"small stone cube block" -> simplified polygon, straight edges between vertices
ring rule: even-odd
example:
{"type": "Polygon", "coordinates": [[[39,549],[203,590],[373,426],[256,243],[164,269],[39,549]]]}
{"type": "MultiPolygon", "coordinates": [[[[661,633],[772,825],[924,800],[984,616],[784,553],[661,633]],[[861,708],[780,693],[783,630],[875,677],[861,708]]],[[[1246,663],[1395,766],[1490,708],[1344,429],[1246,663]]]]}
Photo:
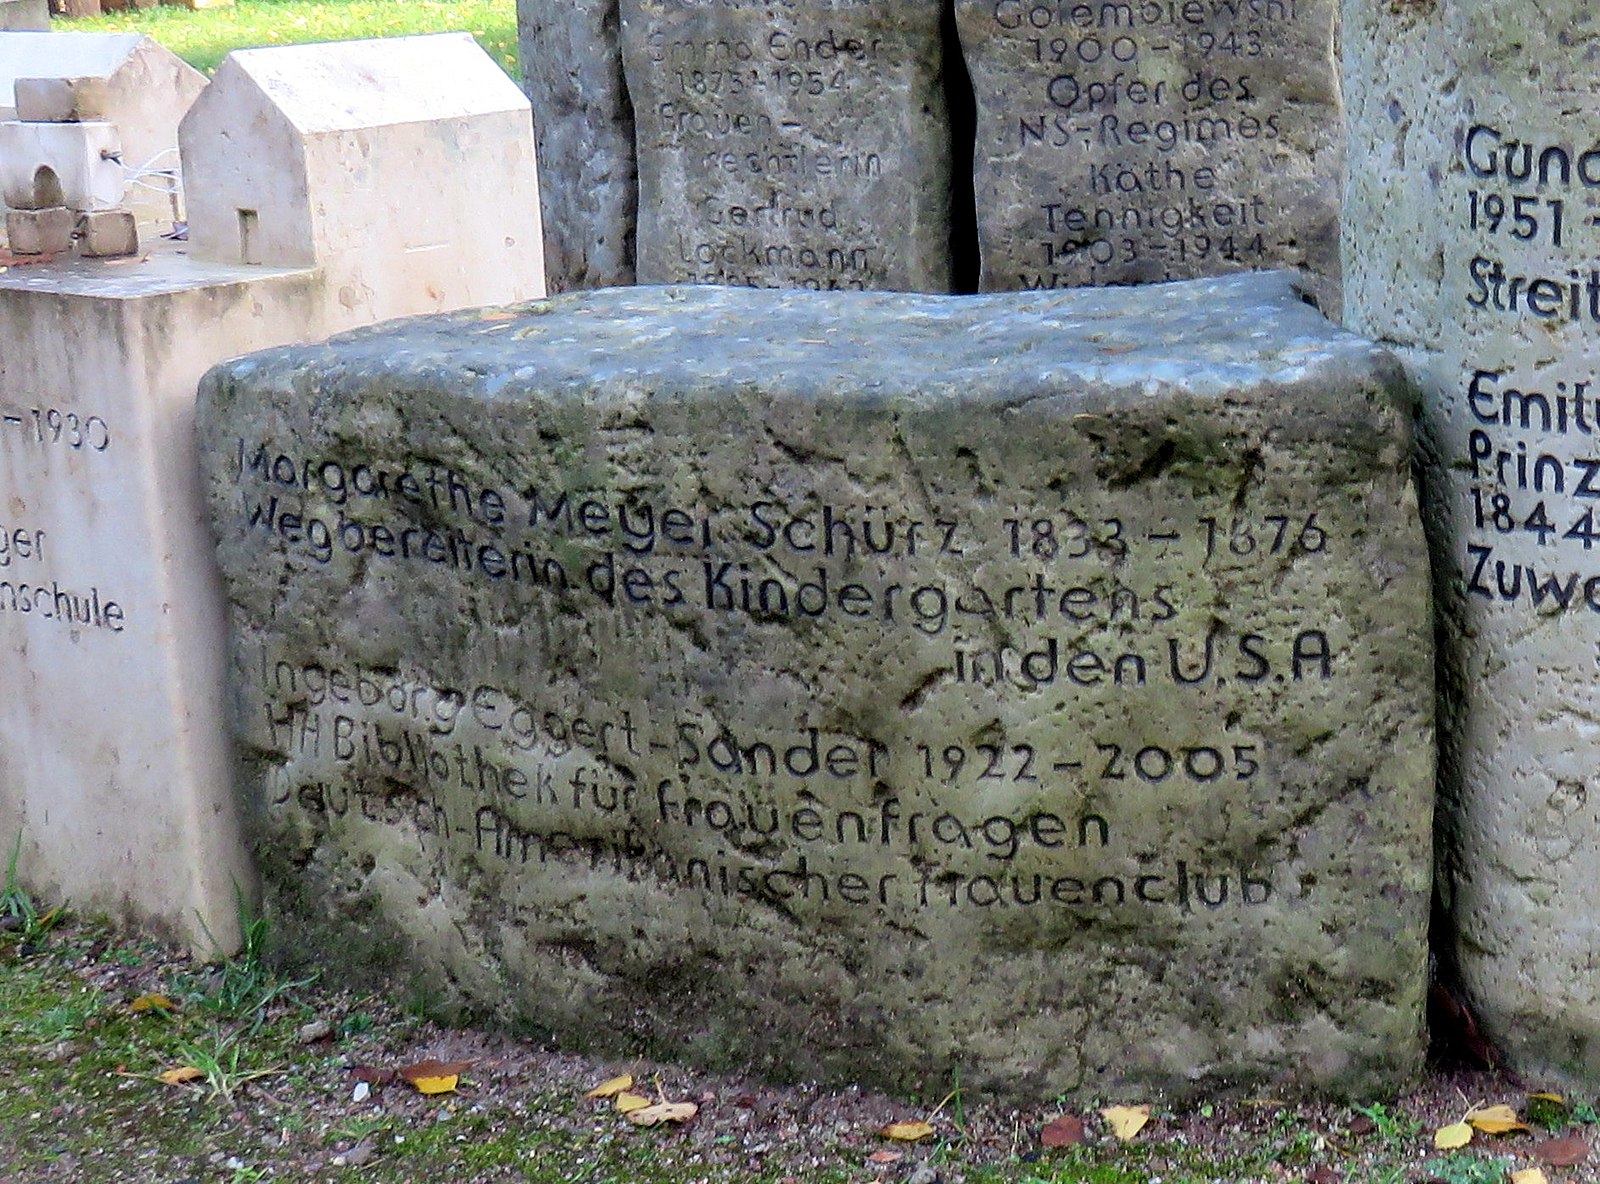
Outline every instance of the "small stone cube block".
{"type": "Polygon", "coordinates": [[[11,210],[6,213],[6,228],[10,252],[16,255],[40,255],[57,253],[70,249],[77,214],[64,206],[37,210],[11,210]]]}
{"type": "Polygon", "coordinates": [[[123,210],[89,211],[81,216],[79,250],[83,256],[94,258],[120,257],[137,253],[139,246],[136,219],[131,211],[123,210]]]}
{"type": "Polygon", "coordinates": [[[105,120],[108,107],[109,91],[107,78],[90,76],[71,78],[19,78],[14,81],[16,119],[26,122],[72,123],[105,120]]]}

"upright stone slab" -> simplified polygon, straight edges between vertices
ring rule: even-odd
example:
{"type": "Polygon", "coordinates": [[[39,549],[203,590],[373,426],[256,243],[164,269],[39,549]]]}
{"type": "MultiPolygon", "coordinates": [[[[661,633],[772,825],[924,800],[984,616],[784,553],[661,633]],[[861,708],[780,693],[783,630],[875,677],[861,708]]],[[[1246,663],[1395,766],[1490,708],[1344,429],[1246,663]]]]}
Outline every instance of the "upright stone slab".
{"type": "Polygon", "coordinates": [[[641,283],[691,282],[760,287],[945,292],[951,288],[950,199],[952,149],[942,75],[940,0],[794,0],[713,6],[693,0],[622,0],[622,46],[627,82],[635,113],[639,179],[638,276],[641,283]]]}
{"type": "Polygon", "coordinates": [[[275,928],[323,962],[419,977],[457,1001],[594,1045],[906,1087],[967,1086],[1033,1097],[1157,1086],[1183,1092],[1249,1085],[1359,1092],[1395,1087],[1420,1067],[1433,768],[1431,622],[1400,372],[1388,355],[1322,321],[1275,275],[1103,293],[969,298],[630,288],[400,325],[220,366],[203,384],[201,440],[231,611],[231,700],[275,928]]]}
{"type": "Polygon", "coordinates": [[[1486,5],[1450,0],[1423,6],[1356,0],[1345,7],[1352,137],[1345,226],[1348,323],[1396,343],[1424,391],[1423,455],[1444,632],[1440,890],[1450,921],[1443,946],[1487,1034],[1531,1082],[1600,1083],[1600,973],[1593,961],[1593,918],[1600,905],[1600,744],[1593,721],[1600,709],[1600,543],[1597,378],[1600,361],[1600,107],[1594,84],[1600,13],[1574,0],[1545,5],[1486,5]]]}
{"type": "Polygon", "coordinates": [[[1152,282],[1271,267],[1294,267],[1325,308],[1338,308],[1338,211],[1343,131],[1336,62],[1337,0],[1147,0],[1083,3],[1072,0],[956,0],[957,21],[976,95],[978,126],[974,171],[984,291],[1152,282]]]}
{"type": "Polygon", "coordinates": [[[552,292],[633,284],[637,195],[633,110],[624,81],[620,44],[618,0],[517,0],[519,47],[525,88],[533,107],[538,158],[545,171],[540,191],[547,281],[552,292]]]}

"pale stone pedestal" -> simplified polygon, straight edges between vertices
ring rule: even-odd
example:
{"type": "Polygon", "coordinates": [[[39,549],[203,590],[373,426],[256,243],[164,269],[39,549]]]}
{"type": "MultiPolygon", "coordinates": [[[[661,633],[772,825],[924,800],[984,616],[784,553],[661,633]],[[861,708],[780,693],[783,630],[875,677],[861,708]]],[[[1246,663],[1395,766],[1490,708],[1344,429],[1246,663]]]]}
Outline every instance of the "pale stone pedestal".
{"type": "Polygon", "coordinates": [[[134,268],[83,261],[0,272],[0,320],[8,335],[0,354],[0,634],[12,689],[0,702],[0,836],[22,835],[21,867],[32,890],[44,899],[140,922],[195,942],[232,941],[234,885],[249,889],[251,876],[232,804],[231,765],[222,729],[221,605],[195,479],[192,415],[196,379],[217,358],[279,342],[315,337],[316,273],[198,264],[170,251],[134,268]]]}

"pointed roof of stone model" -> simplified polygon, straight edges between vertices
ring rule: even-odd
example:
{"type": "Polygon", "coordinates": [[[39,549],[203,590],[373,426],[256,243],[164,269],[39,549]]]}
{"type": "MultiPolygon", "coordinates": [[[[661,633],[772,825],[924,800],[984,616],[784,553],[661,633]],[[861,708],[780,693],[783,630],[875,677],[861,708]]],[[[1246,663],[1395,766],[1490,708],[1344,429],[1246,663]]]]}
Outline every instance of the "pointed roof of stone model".
{"type": "Polygon", "coordinates": [[[231,90],[247,79],[296,131],[309,136],[366,128],[445,120],[519,109],[527,105],[521,89],[498,68],[484,70],[492,62],[469,33],[446,33],[406,37],[236,50],[220,65],[212,85],[231,90]]]}
{"type": "Polygon", "coordinates": [[[154,122],[157,112],[173,128],[205,85],[205,76],[148,36],[133,33],[0,32],[0,120],[15,119],[14,84],[17,78],[106,78],[117,115],[127,116],[149,111],[133,122],[154,122]]]}

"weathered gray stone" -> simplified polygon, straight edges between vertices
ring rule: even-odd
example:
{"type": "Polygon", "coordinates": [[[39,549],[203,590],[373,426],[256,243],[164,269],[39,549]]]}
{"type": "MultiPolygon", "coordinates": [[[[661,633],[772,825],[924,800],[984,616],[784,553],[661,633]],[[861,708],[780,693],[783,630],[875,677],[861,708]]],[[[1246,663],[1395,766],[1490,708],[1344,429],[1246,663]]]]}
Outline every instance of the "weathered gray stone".
{"type": "Polygon", "coordinates": [[[324,961],[390,966],[475,1009],[538,1024],[574,1042],[905,1087],[948,1083],[1036,1097],[1128,1087],[1383,1090],[1420,1066],[1433,765],[1427,564],[1408,476],[1409,408],[1392,358],[1327,324],[1271,274],[1106,292],[966,298],[749,292],[703,287],[610,290],[493,312],[433,318],[226,364],[204,382],[200,436],[229,598],[235,722],[275,926],[324,961]]]}
{"type": "Polygon", "coordinates": [[[546,280],[552,292],[633,283],[637,195],[633,110],[623,78],[617,0],[517,0],[519,44],[525,89],[534,108],[545,248],[546,280]]]}
{"type": "Polygon", "coordinates": [[[641,283],[696,282],[766,287],[947,292],[951,286],[950,201],[952,150],[942,75],[941,0],[787,0],[783,3],[710,5],[691,0],[622,0],[622,49],[628,87],[637,115],[639,194],[638,275],[641,283]]]}
{"type": "Polygon", "coordinates": [[[1292,266],[1324,309],[1338,308],[1338,210],[1343,131],[1336,58],[1337,0],[1167,0],[1127,4],[1084,4],[1061,0],[956,0],[957,22],[976,96],[978,127],[974,169],[984,291],[1136,283],[1292,266]]]}
{"type": "Polygon", "coordinates": [[[1600,566],[1594,558],[1597,407],[1593,385],[1600,366],[1600,104],[1594,86],[1600,12],[1576,0],[1539,5],[1349,0],[1345,12],[1351,136],[1345,231],[1347,322],[1394,343],[1423,393],[1421,456],[1442,623],[1439,884],[1446,917],[1440,949],[1487,1034],[1529,1079],[1592,1088],[1600,1079],[1600,977],[1593,958],[1593,919],[1600,906],[1600,749],[1594,722],[1600,712],[1600,566]]]}
{"type": "Polygon", "coordinates": [[[49,31],[49,15],[48,0],[0,0],[0,31],[49,31]]]}

